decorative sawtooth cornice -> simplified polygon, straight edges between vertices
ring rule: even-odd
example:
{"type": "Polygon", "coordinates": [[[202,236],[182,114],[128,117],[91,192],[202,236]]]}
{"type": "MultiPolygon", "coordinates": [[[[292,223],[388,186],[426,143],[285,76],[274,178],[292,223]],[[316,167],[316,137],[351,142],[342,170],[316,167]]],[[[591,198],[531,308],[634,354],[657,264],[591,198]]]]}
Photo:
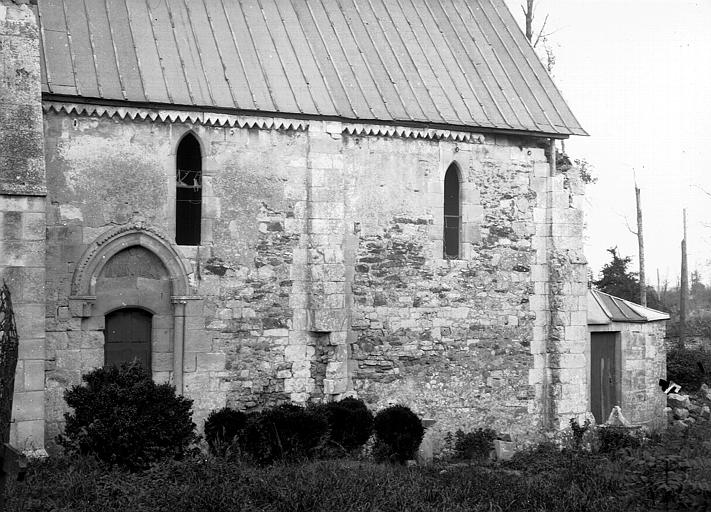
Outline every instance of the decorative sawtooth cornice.
{"type": "Polygon", "coordinates": [[[381,125],[373,124],[344,124],[343,129],[343,133],[350,135],[367,135],[408,138],[418,138],[432,140],[450,140],[460,142],[484,143],[484,136],[481,134],[459,131],[410,127],[381,125]]]}
{"type": "Polygon", "coordinates": [[[43,101],[43,112],[53,112],[92,117],[100,117],[125,119],[143,121],[147,120],[168,123],[184,123],[233,128],[255,128],[267,130],[284,130],[303,131],[308,129],[308,122],[303,120],[256,116],[242,116],[210,112],[134,108],[80,103],[72,103],[53,101],[43,101]]]}
{"type": "MultiPolygon", "coordinates": [[[[100,117],[169,123],[186,123],[220,127],[274,130],[308,131],[310,123],[306,120],[257,116],[243,116],[212,112],[147,109],[83,103],[74,103],[46,100],[42,102],[44,111],[91,117],[100,117]]],[[[351,123],[343,123],[342,133],[349,135],[411,138],[433,140],[449,140],[457,142],[484,143],[484,135],[470,132],[450,130],[373,124],[351,123]]]]}

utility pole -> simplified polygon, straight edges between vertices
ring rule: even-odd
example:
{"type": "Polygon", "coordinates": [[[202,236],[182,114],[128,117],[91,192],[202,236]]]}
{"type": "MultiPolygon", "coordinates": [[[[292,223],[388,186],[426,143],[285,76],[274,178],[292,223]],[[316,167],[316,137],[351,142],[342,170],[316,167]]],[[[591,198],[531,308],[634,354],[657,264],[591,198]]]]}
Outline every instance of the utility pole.
{"type": "Polygon", "coordinates": [[[680,309],[679,332],[679,349],[684,349],[685,345],[686,331],[686,322],[688,298],[688,286],[687,263],[687,248],[686,241],[687,233],[686,210],[685,208],[683,211],[683,239],[681,243],[682,258],[681,267],[680,298],[680,309]]]}
{"type": "Polygon", "coordinates": [[[640,297],[641,306],[647,307],[645,261],[644,249],[643,226],[641,199],[641,193],[636,181],[636,174],[635,177],[635,190],[637,213],[637,232],[639,255],[639,275],[640,297]]]}

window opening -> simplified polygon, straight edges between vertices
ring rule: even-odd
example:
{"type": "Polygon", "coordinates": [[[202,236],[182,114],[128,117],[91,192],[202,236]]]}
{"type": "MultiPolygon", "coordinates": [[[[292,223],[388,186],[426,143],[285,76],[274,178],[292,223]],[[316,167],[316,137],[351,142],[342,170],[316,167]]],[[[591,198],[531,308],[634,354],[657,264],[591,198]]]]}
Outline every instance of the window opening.
{"type": "Polygon", "coordinates": [[[191,134],[187,134],[180,143],[177,150],[176,165],[176,241],[177,245],[199,245],[201,240],[202,187],[202,158],[199,141],[191,134]]]}
{"type": "Polygon", "coordinates": [[[460,184],[458,171],[454,163],[448,169],[445,176],[444,185],[444,238],[443,246],[444,258],[455,259],[459,258],[460,252],[459,244],[461,227],[460,184]]]}

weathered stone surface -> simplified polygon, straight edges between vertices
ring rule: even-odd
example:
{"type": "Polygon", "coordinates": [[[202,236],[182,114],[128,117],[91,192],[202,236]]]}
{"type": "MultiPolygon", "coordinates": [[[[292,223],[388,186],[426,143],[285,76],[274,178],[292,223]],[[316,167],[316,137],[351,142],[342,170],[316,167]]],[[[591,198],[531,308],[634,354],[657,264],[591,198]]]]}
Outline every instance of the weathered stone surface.
{"type": "Polygon", "coordinates": [[[688,395],[683,395],[671,393],[667,397],[667,406],[674,408],[687,408],[690,404],[690,400],[688,395]]]}
{"type": "Polygon", "coordinates": [[[684,420],[688,418],[689,418],[689,410],[687,409],[677,407],[673,409],[674,418],[678,420],[684,420]]]}

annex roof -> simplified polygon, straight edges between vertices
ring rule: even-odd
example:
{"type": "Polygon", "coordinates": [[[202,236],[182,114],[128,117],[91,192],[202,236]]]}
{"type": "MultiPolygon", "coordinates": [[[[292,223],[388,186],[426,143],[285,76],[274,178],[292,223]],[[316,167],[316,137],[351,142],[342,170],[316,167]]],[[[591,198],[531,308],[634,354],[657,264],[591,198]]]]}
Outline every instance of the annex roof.
{"type": "Polygon", "coordinates": [[[39,0],[43,90],[46,98],[148,105],[164,108],[197,108],[234,113],[339,119],[351,122],[366,122],[531,132],[560,137],[585,134],[502,0],[39,0]]]}
{"type": "Polygon", "coordinates": [[[595,289],[589,289],[587,298],[588,308],[587,319],[589,325],[603,325],[618,322],[643,323],[662,320],[669,320],[669,314],[649,308],[631,302],[608,294],[595,289]]]}

